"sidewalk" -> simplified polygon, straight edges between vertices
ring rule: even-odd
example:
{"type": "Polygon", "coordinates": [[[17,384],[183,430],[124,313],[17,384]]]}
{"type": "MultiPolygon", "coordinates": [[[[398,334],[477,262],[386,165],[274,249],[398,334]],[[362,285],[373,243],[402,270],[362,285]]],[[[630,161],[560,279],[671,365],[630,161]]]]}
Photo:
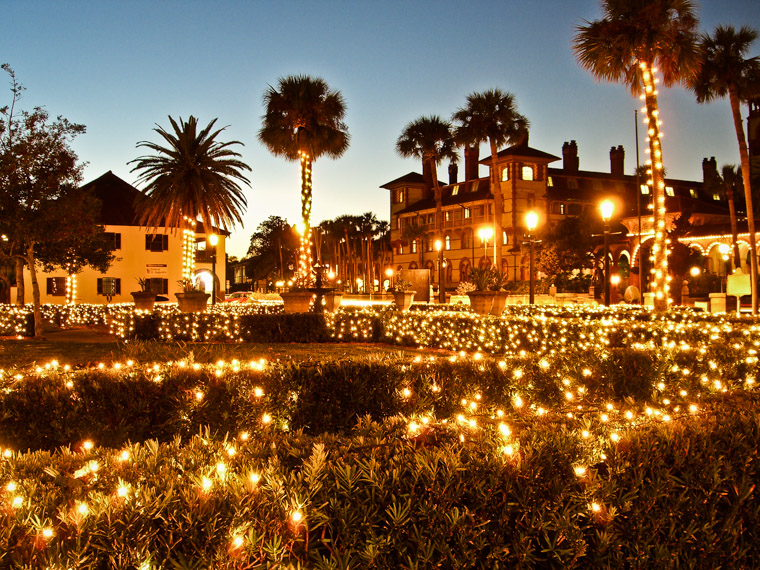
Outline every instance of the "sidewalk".
{"type": "Polygon", "coordinates": [[[100,325],[92,327],[81,327],[66,329],[54,328],[56,329],[46,327],[44,333],[45,340],[49,342],[71,342],[94,343],[115,343],[118,339],[110,333],[109,327],[105,325],[100,325]]]}

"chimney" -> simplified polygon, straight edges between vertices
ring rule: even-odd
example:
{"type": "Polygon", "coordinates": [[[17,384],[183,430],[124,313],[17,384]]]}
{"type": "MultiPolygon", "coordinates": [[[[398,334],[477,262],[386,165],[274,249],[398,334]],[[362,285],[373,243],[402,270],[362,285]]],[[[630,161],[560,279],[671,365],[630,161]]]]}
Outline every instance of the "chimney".
{"type": "Polygon", "coordinates": [[[702,163],[703,177],[703,183],[707,186],[715,184],[718,178],[717,162],[714,156],[709,159],[704,158],[702,163]]]}
{"type": "Polygon", "coordinates": [[[564,142],[562,149],[563,159],[563,170],[567,173],[577,173],[579,169],[578,148],[575,140],[571,140],[570,142],[564,142]]]}
{"type": "Polygon", "coordinates": [[[449,184],[456,184],[458,180],[457,181],[458,175],[458,168],[457,163],[451,162],[448,167],[449,180],[449,184]]]}
{"type": "Polygon", "coordinates": [[[624,164],[625,154],[623,146],[619,145],[618,147],[611,147],[610,152],[610,162],[611,174],[614,176],[624,176],[624,164]]]}
{"type": "Polygon", "coordinates": [[[464,151],[465,159],[465,181],[475,180],[479,178],[479,145],[472,146],[466,146],[464,151]]]}

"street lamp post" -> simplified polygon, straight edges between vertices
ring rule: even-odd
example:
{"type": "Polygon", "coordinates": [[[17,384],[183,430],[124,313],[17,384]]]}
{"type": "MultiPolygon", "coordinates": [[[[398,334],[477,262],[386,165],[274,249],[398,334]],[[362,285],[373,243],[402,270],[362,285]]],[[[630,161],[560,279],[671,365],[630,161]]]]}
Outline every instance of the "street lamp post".
{"type": "Polygon", "coordinates": [[[209,245],[213,248],[211,260],[212,260],[212,305],[216,305],[216,262],[217,254],[216,249],[218,242],[218,235],[211,233],[208,238],[209,245]]]}
{"type": "Polygon", "coordinates": [[[609,255],[609,243],[610,227],[609,223],[614,209],[614,205],[612,201],[608,200],[604,200],[600,205],[600,210],[604,225],[603,231],[604,235],[604,306],[610,306],[610,278],[609,255]]]}
{"type": "Polygon", "coordinates": [[[533,234],[538,222],[538,216],[535,212],[531,211],[526,214],[525,220],[528,231],[529,255],[529,304],[533,306],[535,299],[534,267],[534,246],[535,240],[533,234]]]}
{"type": "Polygon", "coordinates": [[[438,262],[439,264],[438,281],[439,287],[439,303],[443,305],[446,301],[444,282],[445,284],[444,275],[444,251],[443,244],[441,240],[436,240],[435,245],[436,249],[439,254],[439,258],[438,262]]]}

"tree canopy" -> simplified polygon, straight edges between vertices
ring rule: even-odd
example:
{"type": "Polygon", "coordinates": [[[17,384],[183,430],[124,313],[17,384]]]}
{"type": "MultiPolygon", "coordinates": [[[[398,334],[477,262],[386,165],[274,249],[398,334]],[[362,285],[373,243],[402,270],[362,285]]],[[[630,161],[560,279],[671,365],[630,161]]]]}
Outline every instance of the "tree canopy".
{"type": "Polygon", "coordinates": [[[227,127],[214,130],[216,118],[200,131],[197,120],[192,114],[186,122],[180,117],[178,122],[169,116],[172,133],[157,125],[154,131],[163,138],[167,146],[143,140],[136,145],[154,153],[129,161],[136,166],[131,170],[140,172],[136,182],[147,185],[144,190],[148,198],[137,205],[140,223],[148,227],[184,228],[186,217],[194,221],[199,216],[208,232],[213,226],[225,230],[237,223],[243,224],[242,215],[248,203],[240,183],[251,185],[244,173],[252,169],[240,159],[241,155],[230,148],[235,145],[243,145],[238,141],[221,142],[217,138],[227,127]]]}

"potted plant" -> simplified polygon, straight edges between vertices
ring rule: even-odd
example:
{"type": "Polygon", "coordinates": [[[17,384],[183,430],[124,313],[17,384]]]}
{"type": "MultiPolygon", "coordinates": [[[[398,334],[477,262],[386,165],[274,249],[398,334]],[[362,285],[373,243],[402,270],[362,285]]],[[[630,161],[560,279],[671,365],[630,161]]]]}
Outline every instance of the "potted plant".
{"type": "Polygon", "coordinates": [[[413,301],[416,292],[412,288],[412,284],[401,277],[399,277],[391,288],[395,303],[399,310],[404,311],[408,311],[413,301]]]}
{"type": "Polygon", "coordinates": [[[489,267],[485,268],[472,268],[468,277],[475,286],[475,290],[467,293],[470,300],[470,306],[477,314],[488,314],[491,310],[493,303],[495,292],[488,288],[493,282],[494,271],[489,267]]]}
{"type": "Polygon", "coordinates": [[[156,293],[149,290],[149,281],[145,278],[136,278],[140,288],[140,291],[135,291],[130,293],[133,298],[135,310],[152,311],[156,298],[156,293]]]}
{"type": "Polygon", "coordinates": [[[296,283],[290,287],[288,291],[279,294],[283,300],[285,313],[304,313],[309,312],[315,293],[303,286],[296,283]]]}
{"type": "Polygon", "coordinates": [[[203,290],[200,285],[191,279],[182,279],[177,282],[182,288],[182,292],[175,294],[181,312],[200,312],[205,311],[210,295],[203,290]]]}
{"type": "Polygon", "coordinates": [[[499,316],[502,314],[505,308],[508,296],[508,292],[504,287],[508,280],[506,272],[492,271],[492,281],[489,286],[490,290],[494,291],[494,296],[492,306],[490,312],[492,315],[499,316]]]}

